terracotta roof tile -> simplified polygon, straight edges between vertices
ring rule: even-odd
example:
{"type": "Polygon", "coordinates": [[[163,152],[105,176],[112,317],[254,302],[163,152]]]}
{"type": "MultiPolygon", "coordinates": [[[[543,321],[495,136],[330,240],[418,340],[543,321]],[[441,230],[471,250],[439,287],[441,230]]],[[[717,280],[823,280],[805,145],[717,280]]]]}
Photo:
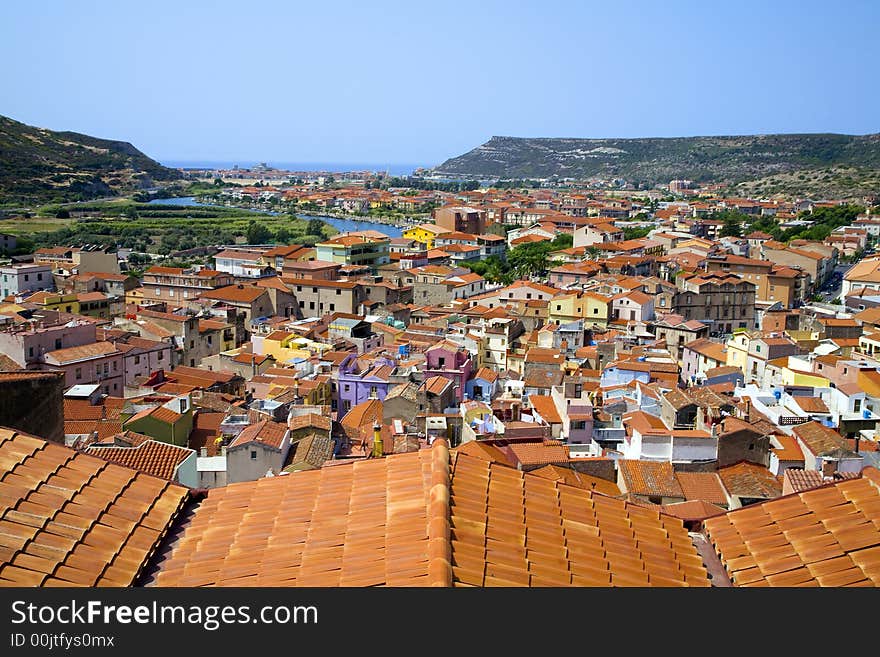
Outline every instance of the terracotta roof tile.
{"type": "Polygon", "coordinates": [[[716,505],[727,507],[728,501],[722,482],[716,472],[677,472],[675,475],[687,501],[700,500],[716,505]]]}
{"type": "Polygon", "coordinates": [[[258,442],[265,445],[280,450],[288,430],[286,425],[282,423],[265,420],[254,424],[252,424],[247,427],[229,444],[229,448],[237,447],[243,445],[253,442],[258,442]]]}
{"type": "Polygon", "coordinates": [[[712,517],[724,514],[726,510],[716,505],[702,500],[693,500],[678,503],[661,505],[663,512],[686,521],[702,520],[712,517]]]}
{"type": "Polygon", "coordinates": [[[10,429],[0,429],[0,501],[2,546],[0,550],[0,586],[131,586],[188,497],[186,488],[10,429]]]}
{"type": "Polygon", "coordinates": [[[107,461],[128,467],[173,482],[178,466],[185,460],[194,454],[193,450],[154,440],[146,440],[134,447],[109,447],[93,446],[86,449],[87,454],[101,458],[107,461]]]}
{"type": "Polygon", "coordinates": [[[548,479],[586,490],[591,490],[597,493],[613,497],[619,497],[621,492],[618,486],[613,482],[568,468],[552,465],[548,465],[529,472],[530,474],[548,479]]]}
{"type": "Polygon", "coordinates": [[[532,442],[512,443],[507,448],[520,466],[530,466],[554,464],[566,464],[570,462],[569,447],[558,441],[548,441],[541,443],[532,442]]]}
{"type": "Polygon", "coordinates": [[[721,469],[717,472],[727,491],[736,496],[750,498],[774,498],[780,496],[782,491],[781,482],[765,467],[750,462],[741,462],[721,469]]]}
{"type": "Polygon", "coordinates": [[[735,586],[837,586],[857,585],[876,586],[880,581],[880,485],[880,472],[871,467],[864,469],[862,478],[844,481],[753,505],[705,521],[706,534],[735,586]]]}
{"type": "Polygon", "coordinates": [[[220,585],[289,586],[464,586],[709,585],[704,567],[680,520],[648,509],[529,474],[459,451],[451,454],[442,439],[429,449],[241,483],[211,490],[160,569],[156,582],[160,586],[220,585]]]}
{"type": "Polygon", "coordinates": [[[627,492],[633,494],[647,496],[678,497],[684,498],[684,494],[676,478],[671,464],[667,462],[657,462],[627,459],[620,459],[618,463],[619,474],[624,479],[627,492]]]}

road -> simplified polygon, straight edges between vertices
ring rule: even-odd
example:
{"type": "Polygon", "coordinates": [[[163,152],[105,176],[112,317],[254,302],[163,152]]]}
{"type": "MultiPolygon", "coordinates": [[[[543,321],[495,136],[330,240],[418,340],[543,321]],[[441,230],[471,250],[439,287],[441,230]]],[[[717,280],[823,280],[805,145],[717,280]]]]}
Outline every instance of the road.
{"type": "Polygon", "coordinates": [[[838,264],[834,273],[824,286],[820,289],[819,293],[822,297],[823,301],[829,303],[840,296],[842,288],[842,280],[843,274],[851,268],[852,264],[838,264]]]}

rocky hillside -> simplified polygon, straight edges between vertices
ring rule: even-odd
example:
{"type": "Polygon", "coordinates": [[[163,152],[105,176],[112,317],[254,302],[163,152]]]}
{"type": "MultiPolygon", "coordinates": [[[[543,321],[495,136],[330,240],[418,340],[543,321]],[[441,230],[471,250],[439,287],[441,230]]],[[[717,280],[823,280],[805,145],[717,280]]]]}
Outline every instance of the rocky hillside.
{"type": "Polygon", "coordinates": [[[102,139],[71,132],[58,132],[34,127],[0,116],[0,205],[17,205],[32,206],[50,202],[84,200],[117,195],[130,191],[154,186],[155,182],[173,180],[182,177],[178,171],[163,166],[148,157],[129,143],[102,139]]]}
{"type": "Polygon", "coordinates": [[[880,170],[880,134],[857,136],[833,134],[781,134],[772,135],[626,139],[573,139],[494,137],[484,144],[431,170],[433,174],[450,177],[516,179],[530,178],[623,179],[628,182],[653,185],[681,178],[705,182],[733,183],[800,171],[839,166],[857,167],[861,169],[880,170]]]}

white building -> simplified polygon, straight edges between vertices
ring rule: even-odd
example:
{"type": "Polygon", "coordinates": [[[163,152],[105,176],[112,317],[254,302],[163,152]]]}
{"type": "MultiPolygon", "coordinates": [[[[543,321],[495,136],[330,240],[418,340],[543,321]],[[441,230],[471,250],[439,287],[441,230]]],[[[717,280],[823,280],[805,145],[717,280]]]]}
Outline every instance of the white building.
{"type": "Polygon", "coordinates": [[[0,267],[0,298],[4,299],[9,296],[13,296],[25,292],[43,290],[53,290],[54,284],[51,267],[47,265],[27,264],[14,264],[0,267]]]}

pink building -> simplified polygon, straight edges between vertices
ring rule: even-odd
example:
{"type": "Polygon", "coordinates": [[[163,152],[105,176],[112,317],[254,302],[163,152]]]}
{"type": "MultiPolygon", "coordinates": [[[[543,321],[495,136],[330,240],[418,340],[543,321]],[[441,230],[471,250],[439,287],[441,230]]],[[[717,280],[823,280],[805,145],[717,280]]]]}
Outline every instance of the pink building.
{"type": "Polygon", "coordinates": [[[13,360],[21,366],[31,369],[44,362],[44,357],[48,352],[91,344],[96,341],[96,326],[92,323],[85,320],[63,324],[53,324],[47,325],[42,322],[28,322],[0,332],[0,352],[13,360]]]}
{"type": "Polygon", "coordinates": [[[60,349],[46,353],[44,357],[44,369],[62,370],[65,374],[65,386],[96,383],[102,385],[102,393],[114,396],[122,396],[124,387],[123,355],[112,342],[103,341],[90,344],[60,349]]]}
{"type": "Polygon", "coordinates": [[[464,347],[450,341],[444,340],[426,351],[427,366],[425,372],[425,379],[435,376],[441,376],[453,381],[457,401],[463,401],[466,383],[471,377],[473,366],[470,352],[464,347]]]}

